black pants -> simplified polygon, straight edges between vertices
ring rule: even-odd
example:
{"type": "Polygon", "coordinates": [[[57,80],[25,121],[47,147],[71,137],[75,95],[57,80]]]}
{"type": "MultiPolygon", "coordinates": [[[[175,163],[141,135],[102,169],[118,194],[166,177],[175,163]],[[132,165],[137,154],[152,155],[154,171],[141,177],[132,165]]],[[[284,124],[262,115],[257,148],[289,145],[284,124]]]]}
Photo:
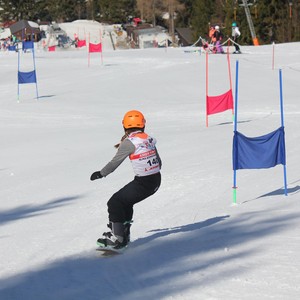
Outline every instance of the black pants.
{"type": "Polygon", "coordinates": [[[236,53],[237,52],[240,51],[240,48],[238,44],[238,37],[235,37],[234,40],[236,44],[234,44],[235,48],[236,53]]]}
{"type": "Polygon", "coordinates": [[[145,199],[155,193],[158,189],[160,185],[161,181],[161,173],[151,175],[142,177],[135,176],[134,180],[126,185],[112,196],[107,203],[109,216],[109,221],[114,223],[119,222],[123,223],[127,221],[131,221],[133,216],[133,205],[145,199]]]}

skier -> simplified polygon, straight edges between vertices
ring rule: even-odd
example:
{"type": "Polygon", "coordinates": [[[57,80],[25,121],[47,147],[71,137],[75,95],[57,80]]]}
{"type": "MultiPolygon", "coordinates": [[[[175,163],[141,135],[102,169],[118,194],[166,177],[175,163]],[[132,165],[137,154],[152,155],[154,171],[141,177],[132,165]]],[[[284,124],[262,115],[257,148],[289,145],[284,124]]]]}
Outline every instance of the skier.
{"type": "Polygon", "coordinates": [[[144,132],[146,120],[141,112],[134,110],[125,113],[122,123],[125,133],[121,140],[120,144],[114,145],[118,150],[113,159],[100,170],[93,173],[90,178],[92,181],[106,176],[113,172],[128,156],[131,161],[135,175],[134,179],[122,188],[111,197],[107,203],[109,218],[109,224],[107,225],[111,230],[108,232],[104,232],[102,237],[97,240],[98,247],[109,249],[120,249],[126,246],[130,240],[130,227],[132,222],[133,212],[133,206],[137,203],[145,199],[153,194],[159,189],[161,181],[161,176],[160,171],[162,163],[156,147],[156,139],[150,136],[144,132]]]}
{"type": "Polygon", "coordinates": [[[214,38],[216,42],[215,43],[215,52],[218,53],[224,53],[224,51],[221,43],[223,39],[223,34],[220,30],[220,28],[217,24],[215,27],[215,31],[213,35],[213,39],[214,38]]]}
{"type": "Polygon", "coordinates": [[[233,22],[232,25],[232,36],[234,41],[235,51],[232,53],[236,54],[240,54],[241,53],[240,48],[237,42],[238,39],[241,34],[238,27],[237,26],[236,22],[233,22]]]}

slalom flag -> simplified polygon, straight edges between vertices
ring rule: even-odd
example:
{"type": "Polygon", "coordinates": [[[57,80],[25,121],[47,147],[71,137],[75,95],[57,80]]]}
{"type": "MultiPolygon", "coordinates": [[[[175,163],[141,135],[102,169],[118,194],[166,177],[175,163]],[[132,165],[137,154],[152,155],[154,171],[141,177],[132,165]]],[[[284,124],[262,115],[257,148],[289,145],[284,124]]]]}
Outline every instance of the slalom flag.
{"type": "Polygon", "coordinates": [[[282,73],[279,69],[280,95],[281,127],[270,133],[261,136],[249,138],[237,131],[237,120],[238,86],[239,62],[236,60],[236,84],[235,103],[234,134],[233,139],[232,160],[234,173],[233,176],[233,203],[236,204],[237,176],[236,174],[238,169],[261,169],[272,168],[279,164],[283,164],[284,182],[284,193],[287,197],[287,186],[286,163],[285,137],[284,124],[283,107],[282,84],[282,73]]]}
{"type": "Polygon", "coordinates": [[[231,109],[233,109],[233,99],[232,90],[230,89],[229,91],[221,95],[215,96],[208,96],[207,94],[207,115],[215,114],[218,113],[231,109]]]}
{"type": "Polygon", "coordinates": [[[36,77],[36,73],[34,69],[33,71],[29,72],[20,72],[19,70],[18,75],[18,84],[19,84],[36,83],[37,81],[36,77]]]}
{"type": "Polygon", "coordinates": [[[102,47],[102,40],[101,31],[99,31],[100,37],[100,43],[96,44],[90,43],[90,35],[89,33],[88,53],[88,66],[90,66],[90,53],[100,53],[101,57],[101,61],[103,65],[102,47]]]}
{"type": "Polygon", "coordinates": [[[25,41],[23,42],[22,43],[22,48],[24,52],[26,49],[34,49],[34,43],[31,41],[25,41]]]}
{"type": "Polygon", "coordinates": [[[230,86],[228,91],[220,95],[214,96],[209,96],[208,91],[209,89],[208,84],[209,78],[208,73],[209,69],[208,58],[208,52],[206,52],[206,127],[208,127],[208,116],[214,114],[226,111],[227,110],[231,109],[233,115],[233,106],[234,108],[233,99],[232,88],[231,71],[230,58],[228,50],[227,51],[227,63],[228,67],[229,83],[230,86]]]}
{"type": "MultiPolygon", "coordinates": [[[[17,75],[18,79],[18,101],[19,103],[20,93],[20,84],[24,84],[35,83],[36,87],[36,98],[38,99],[37,77],[36,72],[35,58],[34,49],[34,43],[31,41],[26,41],[22,43],[22,50],[23,50],[25,54],[26,52],[27,49],[31,49],[32,55],[33,66],[33,70],[28,72],[24,72],[20,71],[21,61],[20,51],[18,51],[18,71],[17,75]]],[[[25,55],[24,56],[21,57],[25,57],[25,55]]]]}
{"type": "Polygon", "coordinates": [[[279,164],[286,165],[285,138],[284,126],[280,128],[268,134],[262,136],[250,138],[242,134],[237,131],[234,132],[233,145],[233,170],[244,169],[257,169],[270,168],[275,166],[279,164]]]}
{"type": "Polygon", "coordinates": [[[78,48],[86,46],[86,40],[78,40],[77,42],[77,46],[78,48]]]}
{"type": "Polygon", "coordinates": [[[17,49],[15,45],[9,45],[7,49],[9,50],[7,51],[16,51],[17,49]]]}
{"type": "Polygon", "coordinates": [[[89,53],[98,52],[102,52],[102,45],[101,43],[97,44],[95,44],[89,43],[89,53]]]}
{"type": "Polygon", "coordinates": [[[49,52],[54,52],[56,50],[56,46],[54,44],[53,46],[49,46],[48,49],[49,52]]]}

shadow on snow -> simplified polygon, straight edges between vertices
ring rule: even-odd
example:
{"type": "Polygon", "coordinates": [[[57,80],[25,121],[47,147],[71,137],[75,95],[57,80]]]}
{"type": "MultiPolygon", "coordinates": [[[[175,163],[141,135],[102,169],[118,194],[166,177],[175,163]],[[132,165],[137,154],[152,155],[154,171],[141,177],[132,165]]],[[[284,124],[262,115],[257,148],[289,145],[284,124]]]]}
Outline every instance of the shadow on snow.
{"type": "Polygon", "coordinates": [[[67,204],[72,201],[79,199],[82,196],[69,196],[71,197],[66,197],[52,200],[46,203],[38,205],[25,205],[17,207],[13,209],[0,211],[0,225],[14,221],[39,215],[51,209],[57,208],[67,204]]]}
{"type": "MultiPolygon", "coordinates": [[[[0,280],[0,298],[8,300],[20,299],[25,300],[43,299],[78,300],[87,299],[91,300],[118,299],[161,299],[168,296],[177,294],[182,295],[184,291],[194,287],[203,288],[208,285],[216,284],[224,279],[228,273],[236,277],[247,270],[236,267],[232,260],[248,257],[263,249],[257,248],[257,244],[253,245],[253,241],[262,240],[268,236],[283,231],[293,224],[294,220],[300,217],[296,214],[284,213],[280,216],[270,216],[270,212],[259,211],[244,213],[235,218],[231,218],[227,215],[212,218],[205,221],[171,228],[153,230],[148,237],[138,239],[132,242],[124,254],[112,257],[102,257],[93,249],[55,262],[46,267],[0,280]],[[238,248],[239,244],[244,246],[238,248]]],[[[34,209],[25,209],[14,217],[23,217],[46,209],[47,205],[43,207],[34,209]]],[[[72,199],[67,198],[49,202],[48,207],[54,207],[72,199]]],[[[6,221],[10,221],[11,217],[6,217],[6,221]]],[[[247,268],[251,268],[251,263],[247,268]]]]}

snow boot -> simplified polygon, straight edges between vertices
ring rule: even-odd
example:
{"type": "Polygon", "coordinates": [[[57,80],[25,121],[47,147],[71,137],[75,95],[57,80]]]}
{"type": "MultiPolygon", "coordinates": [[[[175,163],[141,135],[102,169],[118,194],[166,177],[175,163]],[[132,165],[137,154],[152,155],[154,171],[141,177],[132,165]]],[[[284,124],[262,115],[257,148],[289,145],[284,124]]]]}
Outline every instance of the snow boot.
{"type": "Polygon", "coordinates": [[[104,238],[105,237],[111,233],[112,229],[112,222],[109,222],[107,225],[107,226],[110,230],[111,231],[105,232],[103,234],[104,238]]]}
{"type": "Polygon", "coordinates": [[[109,222],[108,227],[112,229],[110,232],[107,232],[103,233],[103,237],[98,239],[97,243],[100,247],[107,248],[120,249],[126,246],[127,244],[127,237],[126,239],[124,234],[125,230],[125,227],[123,223],[117,223],[109,222]]]}
{"type": "Polygon", "coordinates": [[[124,224],[124,234],[126,241],[127,239],[127,245],[130,241],[130,228],[133,221],[132,220],[130,221],[126,221],[124,224]]]}
{"type": "MultiPolygon", "coordinates": [[[[124,224],[124,236],[127,241],[127,245],[130,241],[130,228],[133,222],[132,220],[128,221],[125,221],[124,224]]],[[[112,222],[109,222],[109,224],[107,224],[107,227],[111,230],[107,232],[104,232],[103,235],[106,239],[106,237],[110,237],[112,229],[112,222]]]]}

